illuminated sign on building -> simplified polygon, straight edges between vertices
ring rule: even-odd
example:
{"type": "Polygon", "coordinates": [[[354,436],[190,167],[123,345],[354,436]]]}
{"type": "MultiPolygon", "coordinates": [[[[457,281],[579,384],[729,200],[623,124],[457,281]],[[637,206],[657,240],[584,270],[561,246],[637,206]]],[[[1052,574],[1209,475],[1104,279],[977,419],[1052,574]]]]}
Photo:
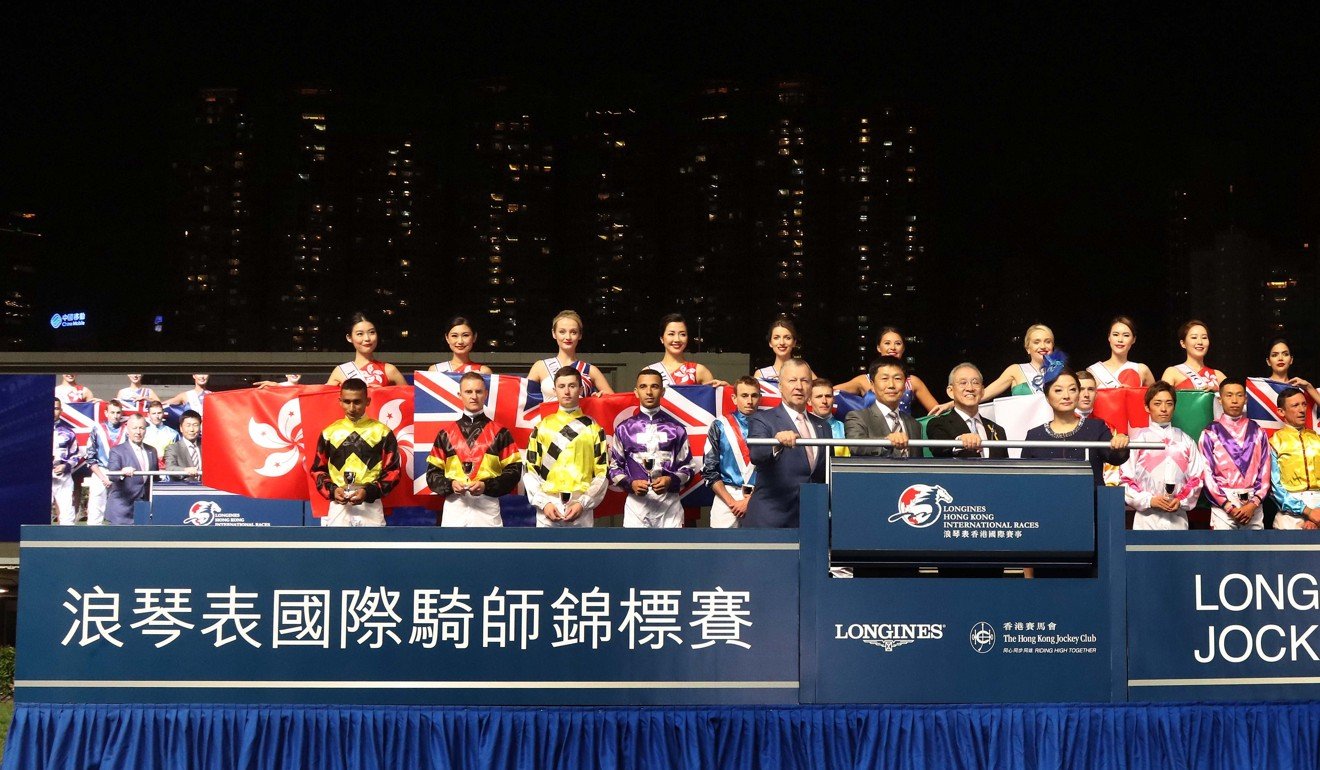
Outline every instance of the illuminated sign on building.
{"type": "Polygon", "coordinates": [[[72,312],[70,313],[56,313],[51,316],[49,323],[53,329],[57,329],[73,327],[82,327],[86,325],[86,312],[72,312]]]}

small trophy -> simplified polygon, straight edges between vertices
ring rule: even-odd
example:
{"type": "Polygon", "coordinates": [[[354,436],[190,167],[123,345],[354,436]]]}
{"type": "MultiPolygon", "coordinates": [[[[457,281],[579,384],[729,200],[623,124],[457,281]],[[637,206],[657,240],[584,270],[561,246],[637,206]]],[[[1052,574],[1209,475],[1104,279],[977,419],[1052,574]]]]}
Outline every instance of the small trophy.
{"type": "MultiPolygon", "coordinates": [[[[642,464],[648,475],[651,484],[653,483],[655,478],[658,476],[657,465],[655,458],[651,456],[642,457],[642,464]]],[[[640,493],[640,495],[645,495],[646,491],[640,493]]]]}
{"type": "Polygon", "coordinates": [[[348,498],[355,494],[360,487],[354,483],[356,479],[356,473],[352,471],[343,472],[344,484],[342,488],[345,498],[348,498]]]}
{"type": "MultiPolygon", "coordinates": [[[[461,465],[465,479],[464,480],[470,485],[472,481],[471,477],[474,465],[472,461],[462,461],[461,465]]],[[[471,495],[473,493],[469,490],[465,491],[465,494],[471,495]]]]}
{"type": "Polygon", "coordinates": [[[750,497],[754,490],[754,486],[750,485],[742,485],[741,490],[744,498],[750,497]]]}
{"type": "Polygon", "coordinates": [[[1166,467],[1164,488],[1167,495],[1173,495],[1176,489],[1177,471],[1175,466],[1168,466],[1166,467]]]}
{"type": "Polygon", "coordinates": [[[570,503],[571,499],[571,492],[560,492],[560,498],[563,505],[566,506],[570,503]]]}
{"type": "Polygon", "coordinates": [[[1236,496],[1238,500],[1240,506],[1246,505],[1250,499],[1250,493],[1244,490],[1236,491],[1236,496]]]}

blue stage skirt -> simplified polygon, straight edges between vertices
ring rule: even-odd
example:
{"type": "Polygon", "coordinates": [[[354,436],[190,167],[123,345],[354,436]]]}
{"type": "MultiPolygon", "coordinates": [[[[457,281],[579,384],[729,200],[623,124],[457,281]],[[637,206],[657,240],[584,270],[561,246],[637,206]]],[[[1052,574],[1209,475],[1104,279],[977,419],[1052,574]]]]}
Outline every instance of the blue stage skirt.
{"type": "Polygon", "coordinates": [[[1320,703],[1290,704],[1104,705],[635,708],[300,707],[176,705],[146,706],[19,704],[5,750],[3,768],[138,769],[155,768],[290,768],[395,770],[433,768],[689,768],[1073,768],[1310,769],[1320,767],[1320,703]]]}

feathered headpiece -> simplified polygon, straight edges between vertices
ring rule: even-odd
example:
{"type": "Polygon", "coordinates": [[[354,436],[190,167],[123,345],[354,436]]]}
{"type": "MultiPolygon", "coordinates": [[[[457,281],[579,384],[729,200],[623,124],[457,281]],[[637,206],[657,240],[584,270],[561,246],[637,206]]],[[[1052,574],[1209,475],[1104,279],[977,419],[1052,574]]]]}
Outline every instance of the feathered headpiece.
{"type": "Polygon", "coordinates": [[[1060,350],[1056,350],[1043,356],[1043,364],[1041,370],[1041,391],[1049,387],[1066,367],[1068,362],[1067,354],[1060,350]]]}

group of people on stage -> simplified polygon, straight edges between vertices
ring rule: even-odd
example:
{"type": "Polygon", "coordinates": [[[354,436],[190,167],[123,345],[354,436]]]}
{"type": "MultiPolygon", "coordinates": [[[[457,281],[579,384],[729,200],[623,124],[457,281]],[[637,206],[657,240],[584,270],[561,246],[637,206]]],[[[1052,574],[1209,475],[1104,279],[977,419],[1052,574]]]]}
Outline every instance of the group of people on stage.
{"type": "Polygon", "coordinates": [[[54,400],[54,428],[52,482],[52,502],[58,524],[69,525],[76,523],[79,511],[75,479],[85,470],[88,480],[86,519],[88,524],[133,524],[133,503],[147,499],[148,489],[142,476],[134,477],[143,472],[172,471],[177,479],[200,478],[202,450],[200,438],[201,415],[191,410],[184,410],[177,431],[165,424],[161,401],[151,401],[147,415],[138,414],[126,415],[123,404],[114,399],[105,406],[105,421],[94,425],[85,449],[79,452],[75,433],[61,418],[64,405],[58,398],[54,400]]]}
{"type": "Polygon", "coordinates": [[[53,441],[52,504],[58,524],[73,525],[79,517],[80,499],[75,479],[87,478],[86,520],[88,524],[133,524],[133,503],[145,499],[150,489],[139,473],[150,471],[174,471],[179,479],[198,479],[201,472],[201,428],[203,400],[211,391],[207,390],[208,374],[193,374],[194,387],[162,401],[151,388],[143,386],[141,374],[128,374],[129,384],[104,405],[104,419],[93,426],[85,448],[79,452],[76,434],[61,417],[68,405],[93,401],[92,391],[79,383],[75,374],[62,374],[62,383],[55,388],[53,441]],[[177,430],[165,423],[165,406],[184,405],[177,430]]]}
{"type": "MultiPolygon", "coordinates": [[[[466,413],[439,433],[428,459],[427,486],[445,498],[442,523],[457,526],[499,526],[499,497],[523,487],[541,526],[587,526],[609,487],[626,492],[625,526],[682,527],[681,492],[699,472],[713,494],[711,526],[796,526],[799,485],[823,478],[825,452],[905,458],[917,453],[910,438],[954,439],[961,448],[931,450],[935,456],[1001,458],[1007,453],[981,442],[1008,438],[1003,428],[980,414],[981,404],[1004,394],[1043,394],[1053,418],[1027,432],[1026,439],[1058,445],[1024,449],[1022,457],[1089,460],[1097,483],[1122,484],[1136,528],[1183,529],[1204,487],[1216,529],[1261,528],[1266,496],[1277,500],[1276,529],[1316,529],[1320,519],[1320,437],[1306,426],[1308,402],[1320,398],[1312,384],[1291,375],[1292,356],[1285,341],[1269,349],[1270,379],[1288,385],[1277,398],[1287,426],[1268,440],[1260,426],[1245,417],[1246,385],[1205,364],[1210,342],[1206,323],[1190,320],[1178,332],[1187,359],[1155,377],[1149,368],[1128,358],[1137,337],[1132,319],[1118,316],[1109,325],[1110,358],[1079,370],[1068,369],[1048,326],[1032,325],[1022,338],[1029,361],[1009,366],[989,383],[973,363],[961,363],[950,372],[943,402],[907,367],[903,334],[889,326],[880,331],[876,359],[867,372],[836,386],[795,355],[800,339],[790,319],[776,319],[766,337],[775,361],[732,383],[715,379],[707,367],[687,359],[688,329],[681,315],[661,319],[662,358],[634,376],[639,412],[615,428],[613,439],[579,407],[581,398],[614,392],[602,372],[576,356],[584,326],[579,314],[567,309],[554,317],[551,330],[558,354],[533,364],[526,377],[560,408],[537,423],[525,451],[519,451],[509,431],[484,415],[489,368],[471,359],[478,337],[470,321],[455,317],[444,334],[452,355],[429,370],[457,374],[466,413]],[[665,387],[692,384],[731,385],[736,411],[710,425],[704,458],[693,459],[684,427],[659,408],[665,387]],[[1143,387],[1150,426],[1124,436],[1090,415],[1098,388],[1143,387]],[[1217,391],[1223,412],[1195,442],[1171,423],[1176,390],[1217,391]],[[874,405],[849,412],[842,423],[832,415],[835,391],[875,395],[874,405]],[[890,447],[797,446],[800,437],[888,439],[890,447]],[[782,407],[761,411],[762,381],[778,384],[782,407]],[[1128,450],[1128,441],[1164,443],[1165,451],[1128,450]],[[923,429],[911,414],[915,401],[932,416],[923,429]],[[1068,442],[1102,442],[1108,450],[1089,452],[1068,442]],[[748,438],[774,438],[776,445],[748,445],[748,438]]],[[[407,383],[396,367],[375,358],[378,337],[374,322],[356,313],[347,335],[356,356],[332,370],[328,384],[340,384],[345,418],[323,431],[313,470],[318,488],[332,504],[327,523],[383,524],[380,501],[400,479],[398,445],[386,426],[364,415],[372,386],[407,383]]],[[[117,416],[94,435],[95,467],[110,467],[101,447],[119,444],[117,416]]],[[[57,472],[62,440],[56,428],[57,472]]]]}

